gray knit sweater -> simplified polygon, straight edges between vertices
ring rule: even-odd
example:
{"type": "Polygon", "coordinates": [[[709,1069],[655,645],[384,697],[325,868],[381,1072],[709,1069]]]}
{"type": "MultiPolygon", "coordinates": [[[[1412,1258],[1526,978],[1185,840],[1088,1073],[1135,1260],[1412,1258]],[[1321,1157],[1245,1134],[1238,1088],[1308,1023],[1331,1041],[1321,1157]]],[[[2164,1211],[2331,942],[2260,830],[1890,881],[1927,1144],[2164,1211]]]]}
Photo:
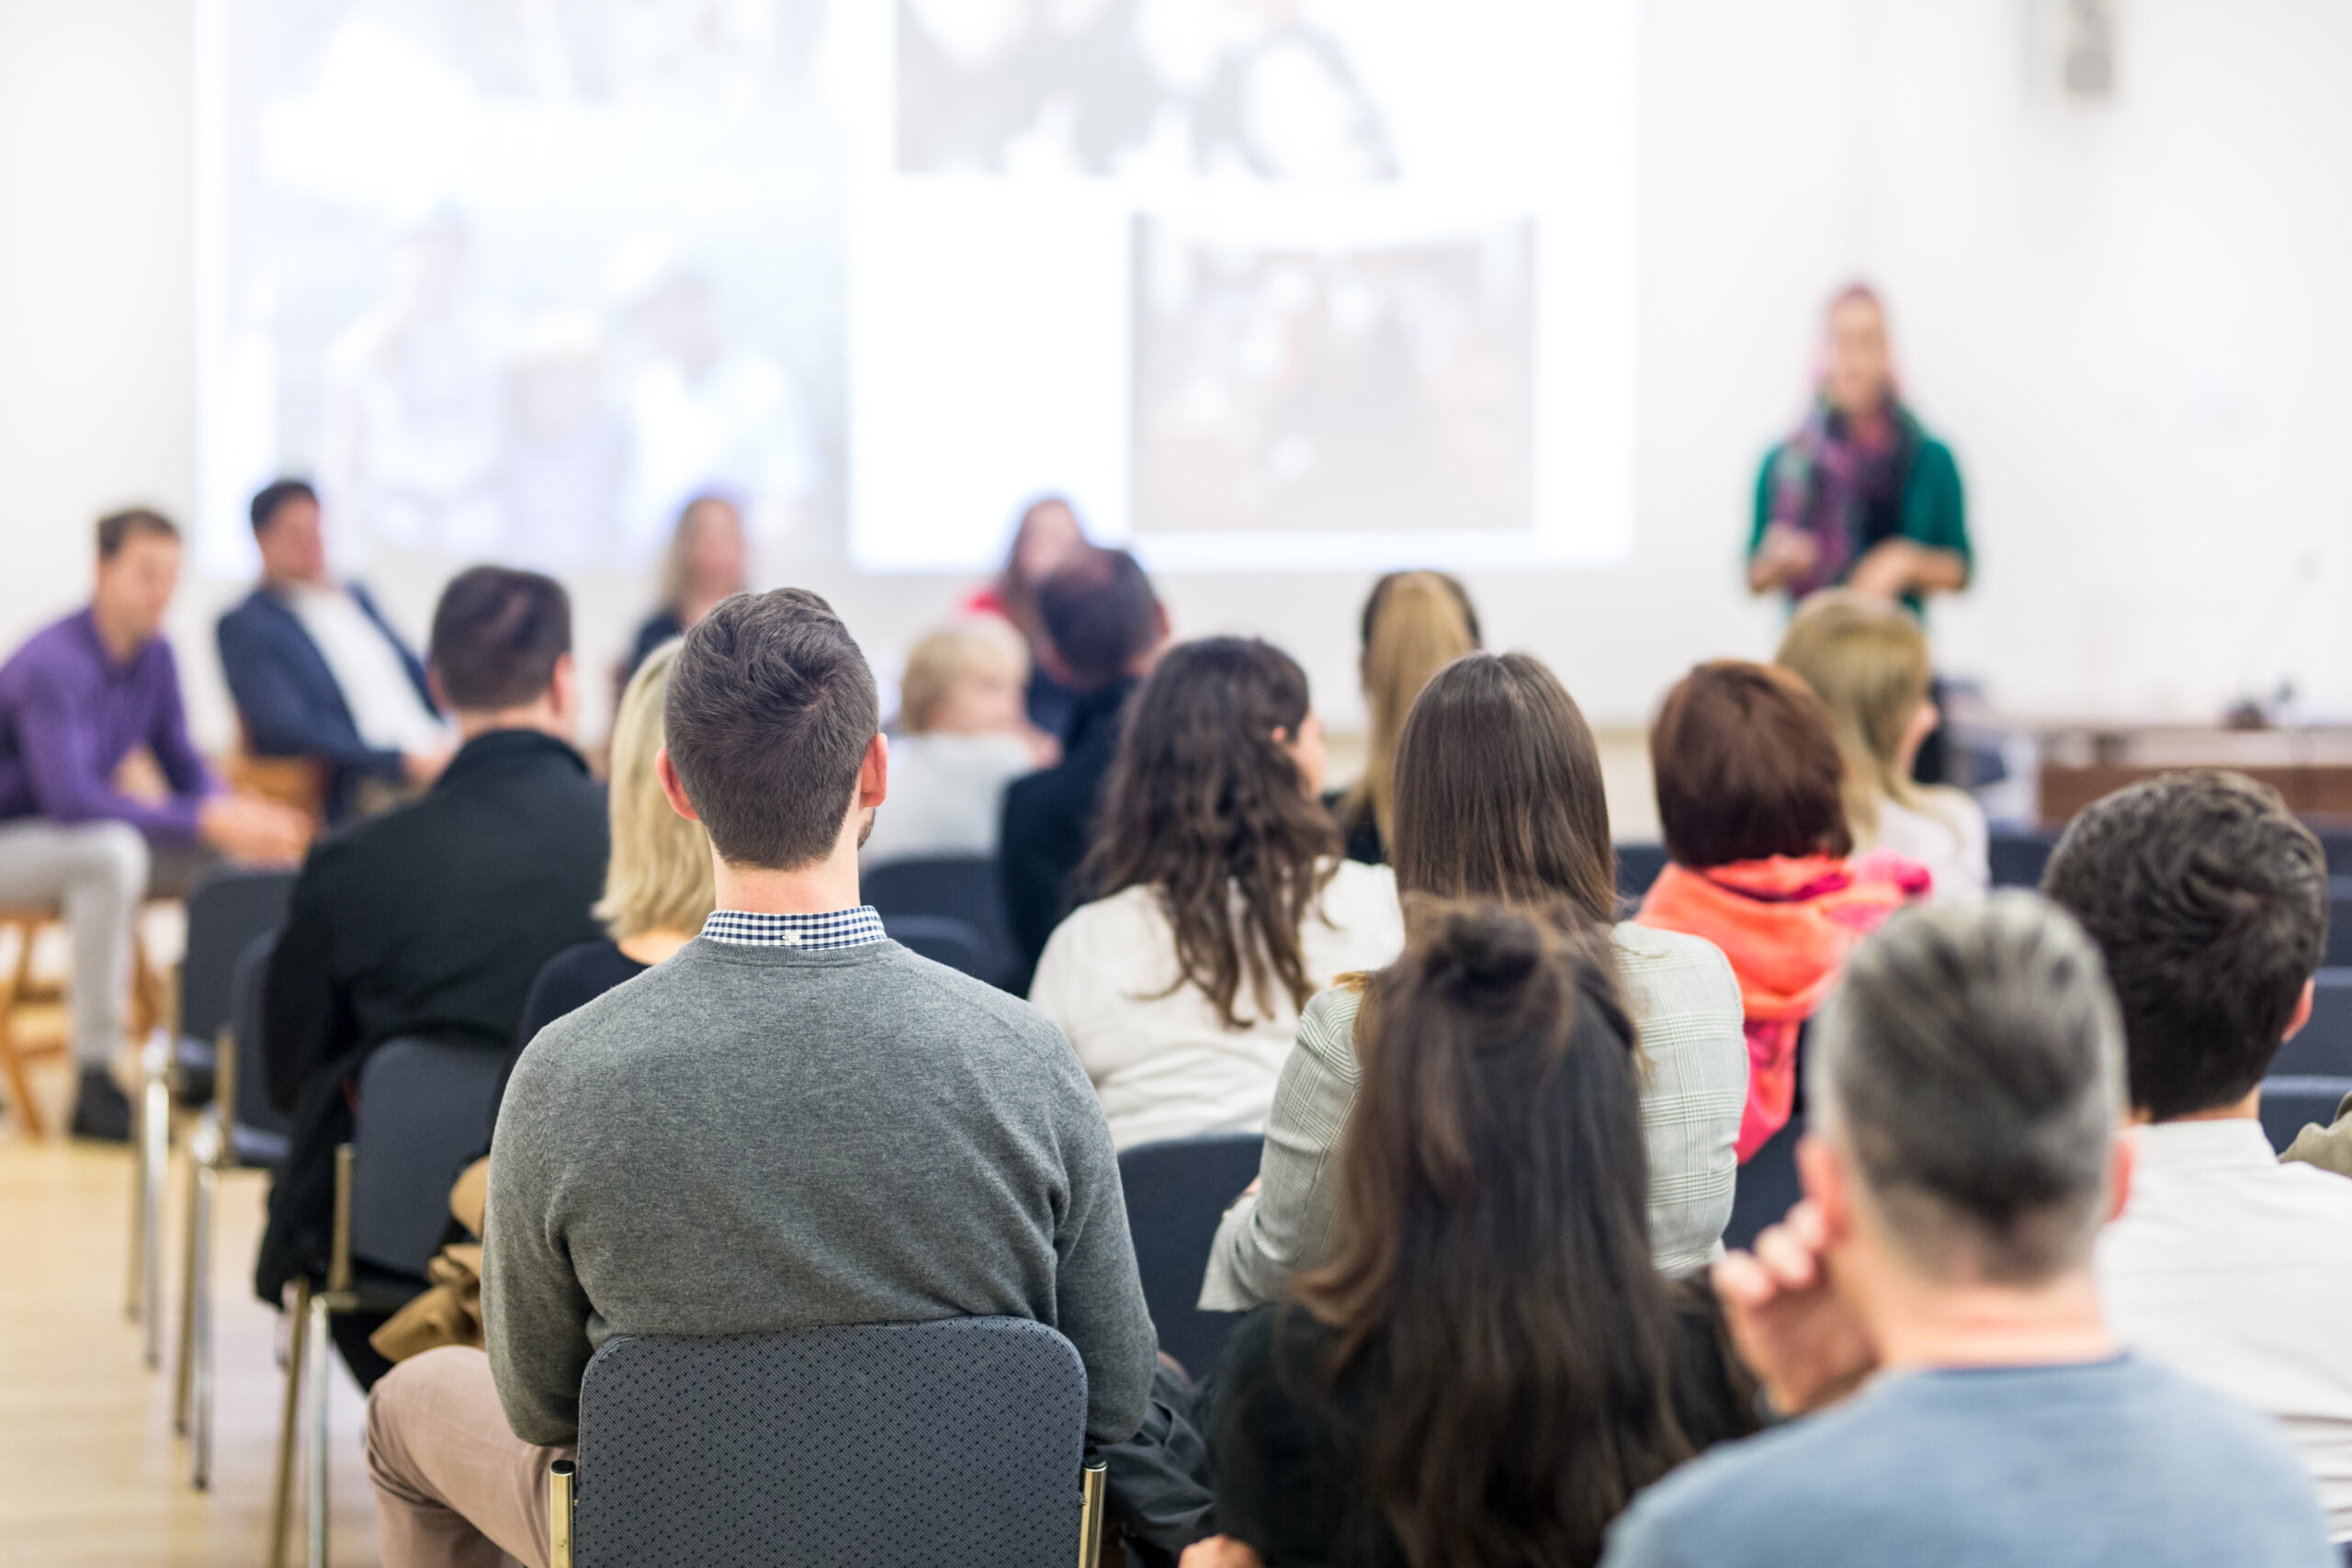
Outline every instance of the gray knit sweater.
{"type": "Polygon", "coordinates": [[[545,1028],[520,1057],[497,1122],[488,1210],[482,1300],[489,1354],[509,1424],[525,1441],[552,1445],[575,1440],[579,1382],[591,1354],[612,1333],[707,1335],[978,1314],[1023,1316],[1055,1326],[1076,1345],[1086,1365],[1091,1437],[1124,1440],[1142,1420],[1156,1341],[1136,1272],[1112,1144],[1098,1100],[1055,1025],[1024,1003],[886,942],[831,952],[694,942],[669,960],[545,1028]]]}

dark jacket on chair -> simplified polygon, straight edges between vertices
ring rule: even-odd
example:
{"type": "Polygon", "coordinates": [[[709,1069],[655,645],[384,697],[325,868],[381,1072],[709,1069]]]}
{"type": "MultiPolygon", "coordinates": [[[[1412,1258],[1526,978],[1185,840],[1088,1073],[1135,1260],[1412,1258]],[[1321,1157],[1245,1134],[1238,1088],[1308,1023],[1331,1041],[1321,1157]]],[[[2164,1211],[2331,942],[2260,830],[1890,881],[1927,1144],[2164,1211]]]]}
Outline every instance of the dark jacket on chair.
{"type": "Polygon", "coordinates": [[[602,892],[608,846],[605,795],[571,745],[533,730],[499,730],[468,741],[422,799],[345,829],[313,849],[300,874],[266,982],[262,1039],[271,1100],[292,1115],[289,1156],[276,1178],[255,1282],[260,1296],[275,1304],[292,1278],[323,1270],[332,1234],[334,1150],[353,1130],[350,1089],[368,1052],[398,1036],[425,1036],[507,1052],[536,975],[554,954],[602,934],[589,909],[602,892]]]}
{"type": "MultiPolygon", "coordinates": [[[[358,731],[347,702],[323,656],[292,609],[267,587],[260,587],[220,618],[215,632],[224,671],[251,750],[260,757],[316,757],[329,765],[328,813],[338,820],[348,807],[353,786],[362,778],[401,779],[403,761],[399,752],[371,750],[358,731]]],[[[365,589],[354,584],[347,589],[361,610],[397,650],[413,683],[428,708],[434,707],[423,662],[390,626],[365,589]]]]}
{"type": "Polygon", "coordinates": [[[1063,760],[1058,764],[1013,782],[1005,792],[999,852],[1007,917],[1020,967],[1014,992],[1025,996],[1030,976],[1054,928],[1083,897],[1072,880],[1090,848],[1104,783],[1117,751],[1125,705],[1140,682],[1127,679],[1077,698],[1063,760]]]}

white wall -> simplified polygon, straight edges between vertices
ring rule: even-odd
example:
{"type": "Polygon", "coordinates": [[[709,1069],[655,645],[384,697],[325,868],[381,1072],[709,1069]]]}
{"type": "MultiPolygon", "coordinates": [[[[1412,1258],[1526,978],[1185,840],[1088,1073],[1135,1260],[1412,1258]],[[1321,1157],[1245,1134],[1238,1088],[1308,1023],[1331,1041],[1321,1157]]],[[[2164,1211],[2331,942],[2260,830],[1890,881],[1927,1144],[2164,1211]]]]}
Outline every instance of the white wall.
{"type": "MultiPolygon", "coordinates": [[[[2331,0],[2137,0],[2126,8],[2120,94],[2097,109],[2066,105],[2029,80],[2027,0],[1650,0],[1643,26],[1640,546],[1623,569],[1473,576],[1493,640],[1550,658],[1598,723],[1637,723],[1679,669],[1714,653],[1770,654],[1779,615],[1741,592],[1736,561],[1759,452],[1798,412],[1818,302],[1837,281],[1865,272],[1886,286],[1914,401],[1961,454],[1982,561],[1974,592],[1934,616],[1943,662],[2023,711],[2208,716],[2246,682],[2293,669],[2314,707],[2352,715],[2352,619],[2324,612],[2352,578],[2352,536],[2330,468],[2352,409],[2352,184],[2340,174],[2352,140],[2352,10],[2331,0]],[[2319,572],[2288,614],[2279,599],[2314,553],[2319,572]]],[[[83,592],[88,521],[106,505],[144,498],[185,515],[191,501],[190,33],[186,0],[0,0],[0,641],[10,642],[83,592]]],[[[1353,623],[1365,573],[1169,579],[1163,585],[1182,631],[1261,630],[1299,652],[1337,724],[1353,723],[1353,623]]],[[[883,665],[964,586],[934,578],[856,579],[831,541],[808,541],[767,567],[831,595],[883,665]]],[[[197,584],[174,619],[201,731],[216,744],[229,733],[209,631],[226,590],[197,584]]],[[[638,604],[634,583],[580,582],[582,646],[599,663],[617,649],[638,604]]],[[[379,581],[401,619],[422,625],[435,584],[379,581]]]]}

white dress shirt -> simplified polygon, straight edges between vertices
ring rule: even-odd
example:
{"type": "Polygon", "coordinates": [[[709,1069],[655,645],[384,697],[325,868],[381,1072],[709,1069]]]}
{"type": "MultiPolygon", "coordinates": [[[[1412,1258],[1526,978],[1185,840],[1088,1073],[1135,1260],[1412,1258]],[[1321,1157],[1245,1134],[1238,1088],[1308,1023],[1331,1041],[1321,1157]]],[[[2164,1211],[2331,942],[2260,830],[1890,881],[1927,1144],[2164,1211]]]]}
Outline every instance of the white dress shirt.
{"type": "MultiPolygon", "coordinates": [[[[1228,1030],[1199,987],[1179,981],[1172,928],[1155,888],[1134,887],[1077,909],[1053,931],[1036,969],[1029,999],[1060,1026],[1096,1087],[1117,1147],[1216,1132],[1262,1130],[1299,1021],[1298,1010],[1278,985],[1267,999],[1273,1012],[1241,1031],[1228,1030]]],[[[1299,934],[1310,990],[1327,988],[1339,975],[1378,969],[1394,960],[1403,945],[1402,915],[1390,868],[1342,860],[1299,934]]],[[[1245,979],[1235,1011],[1249,1018],[1253,996],[1245,979]]]]}
{"type": "Polygon", "coordinates": [[[359,736],[371,749],[401,752],[432,752],[448,744],[448,731],[419,694],[399,649],[345,587],[303,587],[289,589],[287,603],[320,652],[343,695],[359,736]]]}
{"type": "Polygon", "coordinates": [[[2160,1123],[2135,1130],[2137,1159],[2126,1211],[2101,1234],[2097,1251],[2098,1279],[2109,1327],[2127,1346],[2278,1418],[2317,1480],[2337,1540],[2352,1539],[2352,1179],[2307,1166],[2278,1164],[2258,1121],[2234,1118],[2160,1123]]]}

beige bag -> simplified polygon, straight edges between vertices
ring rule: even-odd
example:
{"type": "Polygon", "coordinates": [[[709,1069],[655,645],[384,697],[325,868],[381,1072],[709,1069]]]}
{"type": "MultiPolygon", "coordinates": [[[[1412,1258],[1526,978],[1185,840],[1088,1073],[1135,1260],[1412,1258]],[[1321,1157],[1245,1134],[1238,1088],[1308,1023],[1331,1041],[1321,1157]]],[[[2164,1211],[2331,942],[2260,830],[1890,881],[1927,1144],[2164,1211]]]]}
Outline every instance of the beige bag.
{"type": "MultiPolygon", "coordinates": [[[[370,1337],[369,1345],[394,1363],[443,1346],[485,1347],[480,1297],[482,1248],[479,1244],[446,1247],[428,1265],[429,1288],[393,1314],[370,1337]]],[[[451,1214],[469,1232],[479,1237],[483,1232],[489,1161],[485,1158],[473,1162],[457,1179],[450,1195],[451,1214]]]]}

